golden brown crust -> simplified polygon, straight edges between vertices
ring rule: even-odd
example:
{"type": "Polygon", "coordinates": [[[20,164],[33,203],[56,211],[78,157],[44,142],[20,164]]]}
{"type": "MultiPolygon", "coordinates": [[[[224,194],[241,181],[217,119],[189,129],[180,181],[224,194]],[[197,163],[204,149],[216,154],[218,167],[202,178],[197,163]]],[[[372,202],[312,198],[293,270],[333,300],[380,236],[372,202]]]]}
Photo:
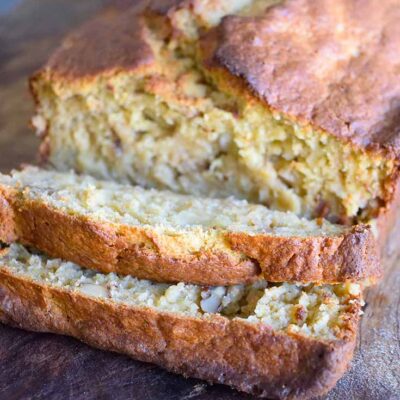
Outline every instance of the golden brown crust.
{"type": "Polygon", "coordinates": [[[78,78],[84,80],[102,74],[114,74],[122,71],[139,73],[154,63],[154,57],[153,52],[146,38],[146,28],[140,12],[146,2],[141,1],[135,6],[127,9],[109,8],[105,11],[76,30],[65,39],[62,44],[52,55],[44,68],[32,77],[31,84],[44,76],[48,79],[62,78],[63,81],[71,81],[78,78]]]}
{"type": "Polygon", "coordinates": [[[400,45],[400,8],[397,0],[385,0],[381,2],[366,0],[360,2],[344,0],[334,2],[327,0],[289,0],[280,5],[270,8],[261,16],[247,18],[232,16],[226,17],[215,30],[203,40],[210,48],[210,39],[214,40],[213,49],[206,62],[225,68],[227,72],[225,78],[239,77],[257,97],[261,98],[272,109],[354,143],[360,147],[367,147],[375,149],[385,148],[397,154],[400,148],[399,109],[400,82],[398,78],[399,59],[396,50],[400,45]]]}
{"type": "Polygon", "coordinates": [[[359,305],[353,305],[341,339],[328,342],[302,336],[274,331],[262,324],[252,324],[239,319],[230,320],[223,317],[196,318],[167,313],[148,308],[132,307],[101,299],[87,297],[78,293],[40,284],[13,274],[4,266],[0,271],[0,320],[5,323],[31,330],[70,335],[98,348],[126,354],[136,359],[157,364],[173,372],[206,380],[210,382],[227,384],[239,390],[265,397],[280,399],[304,399],[326,393],[346,370],[354,349],[359,309],[359,305]]]}
{"type": "Polygon", "coordinates": [[[16,241],[18,236],[15,230],[16,225],[15,222],[15,217],[12,206],[9,203],[7,199],[7,192],[0,187],[0,241],[7,243],[11,243],[16,241]]]}
{"type": "Polygon", "coordinates": [[[66,259],[88,268],[96,269],[106,273],[113,272],[161,282],[177,282],[181,281],[203,285],[228,285],[240,283],[248,283],[258,279],[264,279],[274,282],[302,282],[335,283],[350,280],[355,281],[369,278],[374,282],[381,274],[381,264],[378,259],[376,244],[369,227],[361,226],[350,228],[341,235],[326,237],[283,237],[268,235],[253,235],[245,233],[221,232],[222,241],[226,242],[226,247],[192,252],[178,238],[149,229],[102,222],[56,210],[44,203],[23,198],[10,191],[3,190],[3,203],[8,205],[9,225],[6,230],[15,232],[15,236],[8,240],[8,235],[0,236],[0,240],[9,243],[16,240],[26,245],[34,247],[50,256],[66,259]]]}
{"type": "MultiPolygon", "coordinates": [[[[191,0],[116,0],[97,15],[67,36],[63,41],[61,45],[50,57],[43,68],[33,75],[30,79],[30,89],[36,104],[39,104],[35,87],[36,83],[42,80],[51,80],[62,85],[76,81],[80,84],[87,83],[100,76],[111,76],[121,72],[139,74],[150,69],[155,73],[159,72],[155,57],[149,41],[148,32],[145,21],[146,16],[150,13],[153,19],[160,15],[164,16],[181,4],[190,8],[191,0]]],[[[44,142],[42,152],[45,157],[48,150],[44,142]]]]}
{"type": "Polygon", "coordinates": [[[366,234],[365,227],[361,226],[354,226],[346,235],[339,237],[307,237],[309,238],[258,236],[251,237],[241,234],[229,234],[232,249],[240,251],[258,262],[260,266],[265,279],[277,282],[294,281],[305,282],[309,281],[328,282],[341,282],[347,280],[361,280],[369,276],[374,278],[381,276],[380,264],[375,250],[376,244],[372,234],[366,234]],[[368,263],[370,271],[366,274],[365,267],[368,263]]]}

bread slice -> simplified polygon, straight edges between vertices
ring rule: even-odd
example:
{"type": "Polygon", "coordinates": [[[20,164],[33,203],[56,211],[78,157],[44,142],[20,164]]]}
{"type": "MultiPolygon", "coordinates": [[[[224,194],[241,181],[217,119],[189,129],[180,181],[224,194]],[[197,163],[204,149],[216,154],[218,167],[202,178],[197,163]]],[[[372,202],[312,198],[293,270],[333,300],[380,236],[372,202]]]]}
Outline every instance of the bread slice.
{"type": "Polygon", "coordinates": [[[329,390],[344,372],[352,355],[355,342],[357,322],[362,302],[359,285],[351,283],[324,286],[258,283],[251,285],[239,285],[227,287],[203,287],[180,283],[176,285],[159,284],[113,274],[105,275],[81,268],[75,264],[30,253],[22,246],[15,244],[4,250],[0,260],[0,321],[26,329],[70,335],[98,348],[124,353],[136,359],[157,364],[176,373],[229,385],[237,389],[264,397],[284,399],[302,399],[322,394],[329,390]]]}
{"type": "Polygon", "coordinates": [[[396,51],[400,44],[398,0],[364,0],[361,8],[355,1],[303,0],[289,1],[267,8],[275,2],[268,0],[246,0],[230,1],[173,0],[160,2],[134,1],[135,7],[105,12],[69,36],[43,69],[32,78],[31,85],[37,104],[37,114],[32,121],[43,138],[42,154],[47,161],[61,170],[75,169],[95,176],[196,195],[220,197],[233,196],[281,210],[289,210],[306,217],[327,216],[333,221],[367,221],[379,217],[393,201],[399,170],[398,100],[400,92],[396,51]]]}
{"type": "Polygon", "coordinates": [[[103,272],[114,272],[162,282],[186,282],[209,285],[222,285],[251,282],[260,279],[277,282],[315,282],[334,283],[349,280],[374,280],[382,274],[370,226],[346,227],[332,224],[321,219],[310,221],[290,213],[269,210],[263,206],[249,204],[244,200],[202,198],[96,180],[92,177],[28,167],[20,172],[14,171],[11,176],[0,175],[0,216],[3,222],[0,227],[0,240],[9,243],[17,241],[36,248],[53,257],[60,257],[103,272]]]}

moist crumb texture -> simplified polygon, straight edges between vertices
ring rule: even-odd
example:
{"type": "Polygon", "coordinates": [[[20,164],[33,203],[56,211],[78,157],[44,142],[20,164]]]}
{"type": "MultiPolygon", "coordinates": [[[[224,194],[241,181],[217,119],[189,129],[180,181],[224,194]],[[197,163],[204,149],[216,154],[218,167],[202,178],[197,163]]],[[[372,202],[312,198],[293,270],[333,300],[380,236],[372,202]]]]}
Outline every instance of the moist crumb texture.
{"type": "Polygon", "coordinates": [[[63,212],[89,217],[95,220],[137,226],[151,227],[160,231],[175,233],[189,231],[200,233],[204,231],[228,230],[234,232],[245,232],[249,234],[265,234],[285,236],[318,236],[339,235],[348,230],[344,227],[332,224],[323,219],[313,220],[298,217],[294,213],[274,211],[260,205],[249,204],[246,200],[202,198],[196,196],[175,194],[167,191],[147,190],[140,187],[120,184],[110,181],[98,180],[87,175],[80,176],[72,172],[64,173],[31,167],[27,167],[21,171],[15,171],[9,176],[0,174],[0,185],[17,190],[19,199],[24,198],[41,202],[63,212]]]}
{"type": "Polygon", "coordinates": [[[9,249],[4,251],[0,263],[0,268],[7,269],[13,273],[45,285],[83,294],[87,296],[105,299],[130,306],[155,308],[160,311],[175,313],[201,318],[209,318],[213,314],[219,314],[229,319],[238,318],[246,320],[250,323],[262,323],[275,330],[300,334],[326,340],[332,340],[340,337],[349,319],[350,311],[361,304],[360,285],[352,283],[319,286],[287,284],[269,284],[264,281],[249,285],[243,285],[208,287],[179,283],[174,285],[153,283],[146,280],[139,280],[132,277],[120,277],[113,273],[107,275],[84,269],[75,264],[57,259],[49,259],[43,255],[31,253],[21,245],[13,244],[9,249]]]}
{"type": "Polygon", "coordinates": [[[144,12],[138,6],[123,12],[109,12],[88,23],[71,35],[31,82],[38,106],[33,122],[43,139],[42,153],[51,164],[64,171],[71,168],[103,178],[111,178],[144,186],[203,196],[224,197],[232,196],[305,216],[326,216],[335,221],[348,222],[373,219],[381,203],[391,200],[398,163],[395,155],[396,131],[394,122],[400,89],[396,73],[400,61],[396,57],[399,8],[394,0],[385,0],[379,4],[367,0],[362,8],[346,1],[309,0],[289,1],[280,6],[268,0],[204,2],[194,0],[176,2],[169,8],[154,1],[144,12]],[[102,63],[94,66],[93,61],[100,52],[101,45],[102,63]],[[297,29],[285,29],[286,36],[278,30],[280,26],[293,26],[297,29]],[[274,84],[268,81],[271,71],[276,71],[274,84]],[[302,93],[302,101],[287,94],[302,93]],[[307,71],[304,65],[312,65],[313,70],[307,71]],[[244,89],[244,85],[251,86],[252,92],[244,89]],[[257,26],[259,31],[250,30],[250,26],[257,26]]]}

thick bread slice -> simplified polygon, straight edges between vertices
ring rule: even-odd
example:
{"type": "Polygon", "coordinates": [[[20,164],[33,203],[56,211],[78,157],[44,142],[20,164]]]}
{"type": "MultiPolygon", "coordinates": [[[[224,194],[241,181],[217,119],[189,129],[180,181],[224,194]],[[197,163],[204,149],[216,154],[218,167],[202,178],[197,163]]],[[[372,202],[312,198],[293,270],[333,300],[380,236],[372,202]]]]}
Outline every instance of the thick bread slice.
{"type": "Polygon", "coordinates": [[[155,284],[129,277],[120,278],[113,274],[107,275],[97,274],[72,264],[28,253],[22,246],[14,245],[0,258],[0,321],[27,329],[71,335],[93,346],[126,354],[136,359],[157,364],[171,371],[213,382],[224,383],[246,392],[270,398],[287,399],[301,399],[319,395],[329,390],[346,369],[354,348],[357,323],[361,305],[360,288],[358,284],[346,284],[318,287],[283,284],[275,286],[260,287],[201,288],[197,286],[180,284],[176,285],[155,284]],[[203,300],[209,300],[215,307],[215,297],[221,303],[218,314],[205,313],[202,309],[203,300]]]}
{"type": "Polygon", "coordinates": [[[281,210],[289,210],[308,217],[326,216],[335,221],[365,222],[381,216],[394,201],[396,185],[399,181],[400,156],[398,56],[396,50],[400,44],[400,9],[398,0],[363,0],[362,8],[356,0],[294,0],[270,7],[276,0],[178,0],[152,1],[132,1],[135,7],[103,14],[90,21],[69,36],[39,73],[32,78],[31,85],[37,104],[37,114],[33,121],[38,133],[43,137],[42,155],[59,170],[73,169],[99,177],[129,181],[144,186],[212,197],[233,196],[281,210]]]}
{"type": "Polygon", "coordinates": [[[342,227],[323,220],[308,221],[290,213],[272,211],[262,206],[249,204],[245,201],[198,198],[97,180],[91,177],[43,170],[32,167],[8,176],[0,176],[0,215],[3,222],[0,228],[0,240],[9,243],[16,241],[32,246],[54,257],[59,257],[105,272],[115,272],[163,282],[175,282],[182,281],[208,285],[222,285],[251,282],[262,278],[273,282],[314,282],[333,283],[351,280],[376,279],[382,273],[377,259],[375,241],[368,226],[342,227]]]}

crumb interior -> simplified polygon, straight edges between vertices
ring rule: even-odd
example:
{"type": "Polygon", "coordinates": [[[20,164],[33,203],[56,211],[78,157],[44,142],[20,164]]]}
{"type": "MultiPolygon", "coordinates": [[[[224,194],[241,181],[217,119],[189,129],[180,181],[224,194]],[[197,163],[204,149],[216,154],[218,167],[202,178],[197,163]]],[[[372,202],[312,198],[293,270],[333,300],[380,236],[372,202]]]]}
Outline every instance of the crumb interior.
{"type": "Polygon", "coordinates": [[[266,234],[284,236],[323,236],[343,234],[348,228],[333,224],[324,219],[308,220],[290,212],[275,211],[260,205],[249,204],[246,200],[205,198],[189,195],[184,195],[152,189],[145,189],[127,184],[120,184],[110,181],[99,180],[87,175],[80,176],[72,172],[59,172],[32,167],[28,167],[20,171],[13,171],[10,176],[0,174],[0,184],[18,191],[18,199],[24,198],[37,201],[63,212],[90,218],[95,220],[128,225],[150,227],[164,232],[195,231],[219,231],[244,232],[250,234],[266,234]]]}
{"type": "Polygon", "coordinates": [[[209,318],[216,313],[227,318],[240,318],[252,323],[262,323],[278,331],[297,333],[326,340],[336,339],[349,317],[348,311],[357,303],[361,303],[359,284],[349,283],[322,286],[287,284],[271,284],[263,281],[250,285],[207,287],[182,283],[174,284],[161,284],[128,276],[121,277],[113,273],[107,275],[84,269],[73,263],[51,258],[30,252],[24,247],[18,244],[13,244],[0,256],[0,268],[5,268],[12,273],[45,285],[79,293],[91,297],[137,307],[149,307],[164,312],[169,312],[199,318],[209,318]]]}

